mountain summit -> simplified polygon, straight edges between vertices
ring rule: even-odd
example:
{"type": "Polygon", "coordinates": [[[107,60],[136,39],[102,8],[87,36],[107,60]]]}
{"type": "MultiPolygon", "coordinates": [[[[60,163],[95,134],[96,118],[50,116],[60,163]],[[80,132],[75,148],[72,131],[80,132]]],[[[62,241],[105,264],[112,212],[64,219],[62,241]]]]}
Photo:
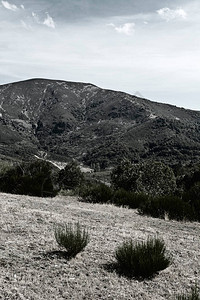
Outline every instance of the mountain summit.
{"type": "Polygon", "coordinates": [[[166,104],[157,103],[135,96],[121,92],[103,89],[91,84],[42,79],[32,79],[25,81],[17,82],[0,86],[0,156],[23,157],[28,157],[34,154],[43,153],[51,159],[64,160],[75,158],[88,165],[100,164],[102,168],[113,165],[124,157],[137,161],[141,159],[157,159],[172,163],[183,161],[200,160],[200,112],[189,110],[166,104]]]}

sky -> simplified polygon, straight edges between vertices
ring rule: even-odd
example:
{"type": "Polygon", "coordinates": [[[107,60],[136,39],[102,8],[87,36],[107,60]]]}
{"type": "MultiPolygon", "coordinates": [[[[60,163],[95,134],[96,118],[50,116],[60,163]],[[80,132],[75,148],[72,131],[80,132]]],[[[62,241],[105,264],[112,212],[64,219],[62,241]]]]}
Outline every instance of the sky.
{"type": "Polygon", "coordinates": [[[0,1],[0,84],[35,78],[43,78],[92,83],[103,88],[117,90],[139,95],[151,100],[200,111],[200,0],[64,0],[14,0],[0,1]]]}

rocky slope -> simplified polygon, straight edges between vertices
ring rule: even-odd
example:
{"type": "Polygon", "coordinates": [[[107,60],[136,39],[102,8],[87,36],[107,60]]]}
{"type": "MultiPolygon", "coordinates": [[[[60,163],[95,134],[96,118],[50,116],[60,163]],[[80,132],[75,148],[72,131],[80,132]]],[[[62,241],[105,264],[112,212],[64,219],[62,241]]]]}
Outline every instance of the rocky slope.
{"type": "Polygon", "coordinates": [[[173,163],[180,161],[197,161],[200,157],[200,112],[180,108],[170,105],[157,103],[121,92],[102,89],[91,84],[40,79],[34,79],[0,86],[0,154],[13,157],[26,157],[43,152],[50,158],[64,160],[74,158],[93,166],[98,163],[103,167],[114,164],[125,156],[134,160],[154,158],[173,163]]]}

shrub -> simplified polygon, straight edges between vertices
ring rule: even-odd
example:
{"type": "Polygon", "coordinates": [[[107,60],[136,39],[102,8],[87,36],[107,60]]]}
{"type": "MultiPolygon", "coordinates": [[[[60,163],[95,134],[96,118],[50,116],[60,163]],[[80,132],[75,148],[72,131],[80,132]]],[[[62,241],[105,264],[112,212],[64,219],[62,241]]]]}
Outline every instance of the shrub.
{"type": "Polygon", "coordinates": [[[134,209],[139,207],[143,202],[147,201],[148,197],[147,195],[134,193],[134,192],[123,190],[125,189],[120,189],[116,191],[115,191],[113,196],[112,199],[112,203],[119,206],[127,206],[134,209]]]}
{"type": "Polygon", "coordinates": [[[57,194],[58,190],[54,184],[53,179],[54,167],[48,162],[40,160],[27,163],[23,163],[12,168],[11,168],[4,172],[0,174],[0,190],[3,192],[20,194],[31,195],[29,196],[49,197],[47,196],[53,197],[57,194]]]}
{"type": "Polygon", "coordinates": [[[66,256],[70,258],[75,256],[85,248],[89,241],[89,235],[86,229],[81,229],[81,227],[79,223],[77,223],[74,225],[70,223],[67,224],[63,226],[58,226],[55,230],[55,238],[60,247],[64,247],[66,250],[66,256]]]}
{"type": "Polygon", "coordinates": [[[166,196],[164,197],[153,197],[149,198],[146,202],[143,203],[139,209],[139,213],[152,216],[152,217],[161,218],[165,218],[166,213],[168,215],[169,219],[174,219],[179,221],[184,219],[189,220],[193,220],[194,216],[192,208],[189,203],[185,202],[180,198],[176,196],[166,196]]]}
{"type": "Polygon", "coordinates": [[[80,169],[76,162],[72,161],[72,162],[66,165],[64,169],[60,170],[58,174],[58,183],[61,189],[73,189],[80,185],[82,182],[84,178],[83,174],[80,169]]]}
{"type": "Polygon", "coordinates": [[[179,295],[175,298],[178,300],[200,300],[200,295],[199,291],[200,292],[198,287],[197,286],[196,284],[195,287],[194,285],[191,289],[191,292],[190,293],[186,295],[186,294],[179,295]]]}
{"type": "Polygon", "coordinates": [[[132,240],[124,242],[121,246],[117,248],[115,255],[117,262],[117,266],[119,273],[131,278],[133,277],[142,278],[149,278],[156,274],[159,271],[164,269],[168,267],[171,262],[171,258],[164,255],[166,250],[165,246],[163,241],[157,238],[152,238],[147,240],[147,242],[138,242],[134,245],[132,240]]]}
{"type": "Polygon", "coordinates": [[[183,194],[183,199],[184,201],[189,203],[192,208],[195,220],[200,221],[200,182],[197,182],[191,189],[183,194]]]}
{"type": "Polygon", "coordinates": [[[106,203],[112,200],[113,193],[112,189],[108,186],[102,183],[98,183],[100,184],[95,184],[84,186],[80,191],[80,195],[84,201],[94,203],[106,203]]]}
{"type": "Polygon", "coordinates": [[[194,183],[200,182],[200,169],[199,165],[198,168],[196,165],[197,169],[192,171],[187,170],[187,172],[184,177],[183,175],[182,182],[183,185],[185,190],[188,190],[196,184],[194,183]]]}

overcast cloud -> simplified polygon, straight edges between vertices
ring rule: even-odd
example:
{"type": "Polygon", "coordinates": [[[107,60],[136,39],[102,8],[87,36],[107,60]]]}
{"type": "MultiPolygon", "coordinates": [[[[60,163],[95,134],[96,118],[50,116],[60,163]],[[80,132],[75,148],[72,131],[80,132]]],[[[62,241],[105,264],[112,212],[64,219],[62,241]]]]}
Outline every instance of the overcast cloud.
{"type": "Polygon", "coordinates": [[[200,1],[161,0],[57,0],[11,0],[7,1],[0,1],[0,27],[1,31],[0,46],[0,84],[36,77],[88,82],[94,83],[100,87],[124,91],[133,94],[138,91],[145,97],[155,101],[168,103],[183,107],[200,110],[200,37],[199,33],[200,23],[200,1]]]}

